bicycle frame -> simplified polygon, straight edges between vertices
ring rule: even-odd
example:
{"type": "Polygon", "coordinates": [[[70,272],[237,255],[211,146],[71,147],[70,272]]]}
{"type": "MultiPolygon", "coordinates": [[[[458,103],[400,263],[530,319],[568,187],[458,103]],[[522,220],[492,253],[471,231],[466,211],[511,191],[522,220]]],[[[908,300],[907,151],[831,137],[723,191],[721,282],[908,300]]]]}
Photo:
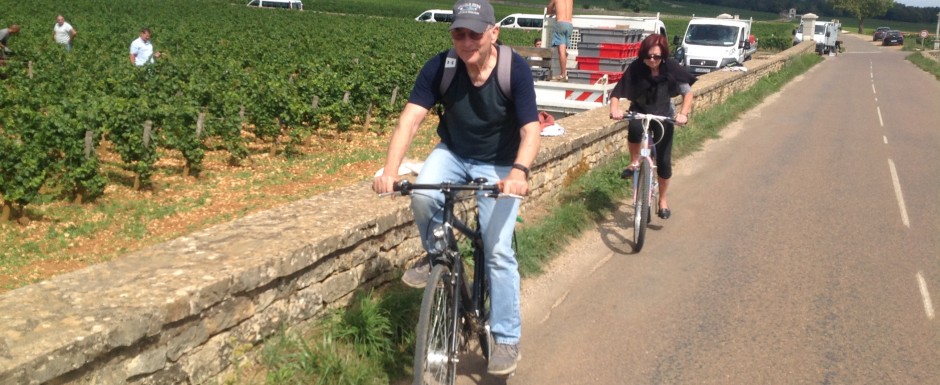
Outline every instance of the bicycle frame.
{"type": "MultiPolygon", "coordinates": [[[[432,262],[432,266],[437,263],[443,263],[449,267],[454,278],[453,283],[458,286],[457,304],[454,308],[454,321],[459,320],[462,312],[464,318],[468,322],[469,332],[480,333],[485,330],[485,320],[481,318],[483,314],[485,282],[486,277],[483,250],[483,242],[482,235],[479,229],[479,218],[476,219],[477,223],[476,229],[473,229],[464,222],[458,219],[454,213],[454,207],[458,199],[456,190],[447,190],[445,194],[442,224],[445,230],[443,240],[446,246],[440,258],[432,262]],[[455,229],[470,240],[473,253],[473,278],[471,282],[465,273],[461,253],[454,233],[455,229]]],[[[459,326],[454,324],[452,330],[457,331],[459,326]]],[[[457,352],[458,346],[454,345],[452,350],[457,352]]],[[[455,344],[460,341],[454,340],[455,344]]]]}
{"type": "MultiPolygon", "coordinates": [[[[441,282],[448,288],[444,290],[455,294],[446,304],[446,309],[441,309],[451,317],[446,320],[450,323],[442,331],[446,336],[447,352],[437,352],[435,359],[428,361],[427,351],[422,350],[426,346],[416,346],[416,383],[424,383],[417,378],[423,377],[425,371],[419,369],[419,356],[422,367],[429,362],[436,362],[446,365],[446,382],[453,383],[455,378],[458,355],[466,345],[460,346],[474,336],[479,336],[484,355],[488,360],[490,341],[486,309],[487,284],[485,270],[482,235],[479,229],[479,217],[475,218],[477,222],[476,230],[459,219],[454,212],[456,203],[461,200],[458,194],[462,191],[470,191],[485,192],[484,197],[499,197],[498,185],[485,185],[486,179],[480,178],[469,184],[435,184],[419,185],[404,181],[395,186],[395,190],[407,195],[413,190],[438,190],[444,194],[441,225],[432,230],[434,247],[440,254],[431,260],[432,271],[437,271],[443,265],[441,282]],[[455,230],[464,235],[470,240],[473,253],[473,279],[468,281],[456,236],[455,230]]],[[[433,290],[425,292],[425,301],[433,290]]],[[[419,335],[422,329],[419,321],[419,335]]]]}
{"type": "MultiPolygon", "coordinates": [[[[649,124],[652,119],[647,118],[642,120],[643,132],[640,150],[640,162],[646,162],[650,165],[648,169],[650,172],[646,175],[640,175],[642,167],[637,167],[634,172],[634,181],[638,181],[640,177],[649,179],[651,184],[657,167],[655,162],[656,152],[655,146],[649,133],[649,124]]],[[[634,206],[637,202],[637,191],[638,183],[634,182],[632,186],[633,190],[633,200],[634,206]]],[[[650,189],[648,197],[652,202],[653,189],[650,189]]]]}

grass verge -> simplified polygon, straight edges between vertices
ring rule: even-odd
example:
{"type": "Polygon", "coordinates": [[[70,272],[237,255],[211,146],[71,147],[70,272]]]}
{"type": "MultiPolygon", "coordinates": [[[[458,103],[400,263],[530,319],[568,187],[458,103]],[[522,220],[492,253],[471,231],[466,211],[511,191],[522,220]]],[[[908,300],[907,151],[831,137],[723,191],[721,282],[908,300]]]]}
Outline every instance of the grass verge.
{"type": "Polygon", "coordinates": [[[412,289],[397,283],[384,288],[379,292],[359,292],[349,308],[335,312],[314,327],[300,331],[282,331],[265,343],[253,364],[243,365],[222,383],[229,384],[277,384],[368,385],[389,384],[410,373],[415,337],[414,333],[419,310],[422,291],[412,289]]]}
{"type": "Polygon", "coordinates": [[[937,61],[924,56],[926,53],[919,52],[915,52],[907,56],[906,59],[910,61],[918,67],[934,76],[940,81],[940,62],[937,61]]]}
{"type": "MultiPolygon", "coordinates": [[[[316,329],[303,334],[282,333],[265,344],[262,355],[260,372],[266,373],[261,382],[271,384],[385,384],[402,382],[402,378],[409,375],[417,316],[422,291],[409,289],[396,282],[381,293],[360,294],[352,307],[330,318],[316,329]],[[317,341],[313,346],[308,341],[317,341]]],[[[526,225],[517,233],[520,270],[524,276],[537,276],[551,259],[557,256],[568,242],[611,213],[619,201],[628,195],[618,172],[629,163],[629,155],[625,154],[586,173],[565,189],[558,204],[546,215],[526,225]]],[[[693,123],[676,132],[674,151],[677,158],[699,150],[706,139],[718,137],[720,130],[790,81],[824,59],[812,53],[794,57],[781,71],[765,77],[747,91],[736,93],[723,104],[694,115],[693,123]]]]}

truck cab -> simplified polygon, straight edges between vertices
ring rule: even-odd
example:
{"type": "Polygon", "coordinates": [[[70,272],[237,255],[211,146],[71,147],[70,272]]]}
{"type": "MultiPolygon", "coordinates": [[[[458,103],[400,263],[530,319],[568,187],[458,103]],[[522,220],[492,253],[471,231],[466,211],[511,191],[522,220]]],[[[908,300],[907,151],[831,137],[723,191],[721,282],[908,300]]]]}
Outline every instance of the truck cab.
{"type": "Polygon", "coordinates": [[[751,29],[752,19],[745,20],[726,14],[722,14],[715,18],[693,17],[689,23],[677,50],[676,59],[694,73],[708,73],[729,66],[739,65],[750,59],[752,55],[756,50],[756,45],[751,39],[751,29]]]}

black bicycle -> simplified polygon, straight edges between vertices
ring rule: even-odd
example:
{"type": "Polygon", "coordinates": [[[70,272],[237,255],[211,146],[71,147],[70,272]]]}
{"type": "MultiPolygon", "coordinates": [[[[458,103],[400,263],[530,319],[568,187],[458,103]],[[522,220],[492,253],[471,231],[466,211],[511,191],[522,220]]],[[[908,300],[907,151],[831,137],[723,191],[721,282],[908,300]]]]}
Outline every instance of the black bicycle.
{"type": "Polygon", "coordinates": [[[484,358],[488,361],[490,357],[490,349],[493,343],[488,322],[489,316],[489,284],[485,272],[482,235],[479,230],[479,219],[476,215],[473,228],[454,214],[455,206],[458,202],[471,199],[493,199],[503,197],[519,197],[507,194],[501,194],[497,185],[487,184],[486,178],[478,178],[469,183],[413,184],[408,181],[397,182],[393,190],[409,196],[414,190],[433,190],[442,192],[444,196],[442,224],[432,230],[433,244],[431,255],[431,271],[422,300],[417,331],[414,365],[414,385],[439,384],[451,384],[455,383],[458,356],[469,349],[469,342],[474,338],[478,339],[484,358]],[[468,238],[473,260],[464,260],[457,239],[455,230],[468,238]]]}

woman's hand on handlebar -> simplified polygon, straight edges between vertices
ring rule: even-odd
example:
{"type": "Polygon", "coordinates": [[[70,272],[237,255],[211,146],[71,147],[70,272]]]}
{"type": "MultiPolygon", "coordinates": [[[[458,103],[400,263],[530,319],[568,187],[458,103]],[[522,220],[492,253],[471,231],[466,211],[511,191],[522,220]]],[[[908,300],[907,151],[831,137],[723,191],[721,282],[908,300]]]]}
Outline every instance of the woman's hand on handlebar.
{"type": "Polygon", "coordinates": [[[624,116],[624,112],[618,108],[619,109],[611,109],[610,116],[611,119],[616,120],[622,120],[624,116]]]}
{"type": "Polygon", "coordinates": [[[680,113],[674,119],[675,123],[678,125],[684,125],[689,122],[688,121],[688,116],[680,113]]]}

